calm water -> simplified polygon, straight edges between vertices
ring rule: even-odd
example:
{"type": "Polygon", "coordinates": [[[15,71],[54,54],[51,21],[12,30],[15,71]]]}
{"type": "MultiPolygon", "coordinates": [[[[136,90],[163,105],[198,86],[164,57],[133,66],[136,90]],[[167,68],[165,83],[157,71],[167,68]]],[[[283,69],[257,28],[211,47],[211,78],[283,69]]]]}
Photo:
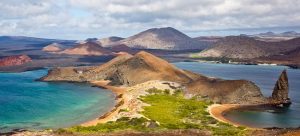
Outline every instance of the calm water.
{"type": "Polygon", "coordinates": [[[242,65],[220,64],[203,63],[193,62],[180,62],[174,64],[181,68],[204,74],[209,76],[218,77],[226,79],[246,79],[254,82],[261,88],[264,95],[267,96],[271,96],[273,88],[282,70],[287,69],[289,79],[290,87],[290,91],[289,95],[293,102],[291,106],[286,111],[279,113],[262,112],[246,111],[233,111],[227,114],[228,119],[245,125],[259,127],[299,127],[300,125],[300,70],[293,69],[289,69],[283,66],[269,66],[247,65],[242,65]]]}
{"type": "Polygon", "coordinates": [[[66,127],[87,121],[97,117],[101,114],[107,112],[114,104],[114,95],[109,91],[98,88],[93,88],[86,84],[56,83],[38,82],[34,80],[46,74],[47,70],[38,70],[36,71],[32,71],[20,73],[0,73],[0,132],[5,132],[14,129],[38,129],[53,128],[66,127]]]}

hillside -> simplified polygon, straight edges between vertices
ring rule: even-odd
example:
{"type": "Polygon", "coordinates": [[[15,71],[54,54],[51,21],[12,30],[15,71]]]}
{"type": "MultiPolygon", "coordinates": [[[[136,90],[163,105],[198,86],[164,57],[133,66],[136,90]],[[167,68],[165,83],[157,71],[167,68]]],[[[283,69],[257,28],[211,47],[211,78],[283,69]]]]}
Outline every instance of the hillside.
{"type": "Polygon", "coordinates": [[[295,49],[287,52],[281,53],[283,54],[269,56],[265,57],[263,57],[255,59],[256,62],[259,63],[266,63],[275,64],[286,65],[290,66],[294,68],[300,68],[300,47],[299,47],[295,49]]]}
{"type": "Polygon", "coordinates": [[[266,42],[258,41],[253,38],[248,37],[244,36],[228,36],[223,39],[218,41],[212,48],[207,49],[203,51],[198,54],[199,57],[216,57],[223,58],[221,57],[230,58],[236,58],[240,59],[249,58],[255,58],[263,56],[267,56],[271,54],[272,53],[268,51],[268,45],[266,42]]]}
{"type": "Polygon", "coordinates": [[[155,28],[149,29],[147,30],[125,39],[118,42],[116,43],[119,44],[124,44],[132,48],[151,49],[155,49],[176,50],[197,49],[203,49],[207,47],[208,45],[199,41],[193,39],[179,31],[175,29],[170,27],[165,27],[167,28],[155,28]]]}
{"type": "Polygon", "coordinates": [[[244,36],[228,36],[221,40],[220,40],[210,48],[207,49],[196,55],[199,57],[206,57],[225,58],[246,59],[251,59],[255,58],[264,57],[281,54],[285,52],[291,51],[295,49],[300,46],[300,38],[297,38],[285,41],[277,42],[267,42],[256,40],[255,38],[244,36]]]}
{"type": "Polygon", "coordinates": [[[76,55],[88,55],[90,56],[95,55],[93,56],[104,55],[111,54],[111,51],[108,50],[104,48],[100,45],[94,42],[84,42],[86,43],[81,43],[71,48],[67,49],[64,50],[60,52],[61,54],[76,55]]]}

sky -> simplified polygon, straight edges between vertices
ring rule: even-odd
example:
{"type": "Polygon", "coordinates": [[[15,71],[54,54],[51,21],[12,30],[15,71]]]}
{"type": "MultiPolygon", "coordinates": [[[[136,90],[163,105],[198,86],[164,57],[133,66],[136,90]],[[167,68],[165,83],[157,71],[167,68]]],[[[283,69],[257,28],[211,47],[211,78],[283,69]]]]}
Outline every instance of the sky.
{"type": "Polygon", "coordinates": [[[300,0],[0,0],[0,35],[30,36],[35,37],[82,40],[88,38],[101,38],[111,36],[116,36],[127,37],[150,28],[165,27],[172,27],[179,30],[192,37],[207,35],[227,35],[250,34],[271,31],[277,32],[290,31],[300,31],[300,0]]]}

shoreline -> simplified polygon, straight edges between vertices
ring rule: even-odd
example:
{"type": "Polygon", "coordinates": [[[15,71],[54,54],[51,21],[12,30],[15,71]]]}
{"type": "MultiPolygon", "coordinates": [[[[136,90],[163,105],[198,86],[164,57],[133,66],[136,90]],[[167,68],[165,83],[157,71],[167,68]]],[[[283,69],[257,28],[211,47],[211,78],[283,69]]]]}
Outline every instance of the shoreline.
{"type": "Polygon", "coordinates": [[[105,123],[114,119],[114,116],[118,114],[119,110],[121,109],[124,104],[124,96],[123,98],[124,92],[128,89],[125,87],[119,87],[108,85],[110,81],[106,80],[103,80],[99,81],[95,81],[89,82],[95,87],[105,88],[106,90],[111,91],[116,95],[115,98],[115,102],[116,102],[114,107],[112,107],[109,111],[98,117],[92,120],[87,121],[78,125],[86,127],[90,126],[94,126],[98,124],[99,123],[105,123]]]}
{"type": "Polygon", "coordinates": [[[104,88],[109,91],[111,91],[116,94],[115,98],[116,102],[115,106],[107,112],[99,117],[95,119],[79,124],[81,126],[93,126],[98,124],[99,123],[105,123],[109,121],[114,121],[122,117],[136,118],[143,117],[145,117],[139,113],[139,112],[143,110],[142,106],[146,106],[148,105],[142,102],[142,101],[138,99],[141,96],[146,95],[149,93],[145,91],[152,88],[156,88],[164,90],[166,89],[175,91],[171,88],[175,86],[177,89],[180,85],[176,83],[165,81],[154,80],[146,82],[129,87],[118,87],[109,85],[107,84],[111,81],[107,81],[101,80],[103,81],[97,81],[89,82],[95,87],[99,87],[104,88]],[[128,112],[123,112],[122,109],[128,110],[128,112]]]}
{"type": "Polygon", "coordinates": [[[228,112],[237,109],[245,107],[247,107],[247,105],[233,104],[213,104],[209,106],[208,109],[209,114],[215,119],[221,122],[230,124],[236,127],[245,127],[250,129],[261,130],[262,130],[266,128],[260,128],[252,127],[245,125],[241,124],[237,122],[232,121],[226,118],[225,115],[228,112]]]}
{"type": "Polygon", "coordinates": [[[208,109],[209,114],[215,119],[221,122],[226,123],[232,124],[232,125],[237,127],[239,126],[243,126],[243,125],[229,120],[224,116],[226,112],[228,112],[229,111],[240,107],[240,105],[236,104],[213,104],[209,106],[208,109]]]}

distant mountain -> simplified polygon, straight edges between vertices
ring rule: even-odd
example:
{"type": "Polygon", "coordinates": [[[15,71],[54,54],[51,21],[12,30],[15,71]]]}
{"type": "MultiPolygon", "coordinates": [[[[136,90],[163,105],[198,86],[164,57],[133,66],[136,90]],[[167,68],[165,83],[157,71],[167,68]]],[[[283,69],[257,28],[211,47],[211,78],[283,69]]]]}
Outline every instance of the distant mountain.
{"type": "Polygon", "coordinates": [[[76,41],[72,40],[66,40],[54,39],[38,38],[33,37],[19,36],[0,36],[0,46],[3,45],[7,46],[8,45],[20,45],[37,44],[49,44],[54,42],[61,43],[72,43],[76,41]]]}
{"type": "Polygon", "coordinates": [[[97,39],[98,43],[99,41],[103,47],[111,47],[114,43],[124,39],[124,38],[113,36],[111,37],[99,39],[97,39]]]}
{"type": "Polygon", "coordinates": [[[273,32],[267,32],[265,33],[260,33],[257,35],[262,36],[273,36],[277,35],[273,32]]]}
{"type": "Polygon", "coordinates": [[[253,37],[258,40],[262,41],[271,42],[277,42],[289,40],[291,39],[300,37],[300,33],[298,33],[294,31],[286,31],[288,32],[279,33],[269,32],[256,34],[252,35],[248,35],[249,37],[253,37]]]}
{"type": "Polygon", "coordinates": [[[300,37],[300,33],[298,33],[294,31],[289,31],[281,33],[278,35],[289,37],[300,37]]]}
{"type": "Polygon", "coordinates": [[[183,33],[175,29],[170,27],[165,27],[167,28],[153,28],[139,33],[135,35],[117,42],[117,44],[124,44],[129,47],[133,48],[148,49],[156,49],[173,50],[177,50],[198,49],[203,49],[207,47],[207,45],[206,44],[199,41],[191,38],[183,33]]]}
{"type": "Polygon", "coordinates": [[[256,40],[253,38],[248,37],[244,36],[229,36],[219,41],[211,48],[207,49],[203,51],[198,54],[199,57],[204,57],[229,58],[236,58],[240,59],[249,58],[253,58],[270,55],[269,50],[268,52],[268,47],[267,43],[260,41],[256,40]]]}
{"type": "Polygon", "coordinates": [[[247,59],[249,59],[263,57],[275,55],[283,53],[294,50],[295,49],[300,46],[300,38],[297,38],[289,40],[278,42],[268,42],[257,40],[256,39],[252,37],[242,36],[229,36],[219,41],[210,48],[207,49],[197,54],[200,57],[205,57],[226,58],[247,59]]]}
{"type": "Polygon", "coordinates": [[[285,32],[279,33],[270,32],[255,34],[251,36],[267,37],[294,37],[292,38],[300,37],[300,33],[298,33],[294,31],[289,31],[285,32]]]}
{"type": "Polygon", "coordinates": [[[101,45],[94,42],[85,42],[87,43],[82,43],[75,46],[71,48],[63,50],[64,51],[60,52],[61,54],[78,55],[96,55],[94,56],[101,55],[106,55],[111,54],[111,51],[108,50],[102,47],[101,45]]]}
{"type": "Polygon", "coordinates": [[[42,48],[44,49],[41,50],[48,52],[57,52],[62,50],[62,45],[58,43],[54,43],[50,44],[42,48]]]}

